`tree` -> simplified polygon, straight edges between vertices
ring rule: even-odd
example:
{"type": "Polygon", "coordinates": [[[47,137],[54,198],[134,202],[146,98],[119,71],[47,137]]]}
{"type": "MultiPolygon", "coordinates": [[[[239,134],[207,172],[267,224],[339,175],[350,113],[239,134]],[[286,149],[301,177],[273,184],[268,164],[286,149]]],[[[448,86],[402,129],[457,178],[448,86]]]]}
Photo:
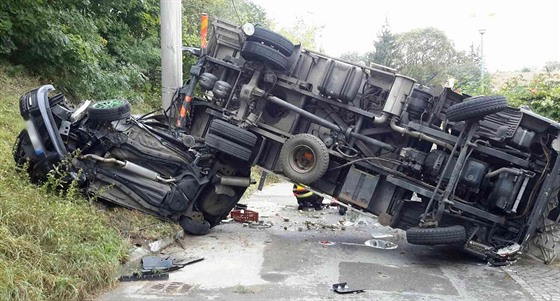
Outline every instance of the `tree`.
{"type": "Polygon", "coordinates": [[[355,51],[350,51],[352,52],[347,52],[342,54],[339,58],[346,61],[357,64],[361,64],[365,65],[367,60],[367,56],[359,53],[355,51]]]}
{"type": "Polygon", "coordinates": [[[515,107],[526,105],[536,112],[540,114],[556,120],[560,120],[560,75],[552,73],[543,73],[536,76],[529,82],[523,81],[521,77],[512,79],[505,83],[499,90],[499,94],[505,95],[510,104],[515,107]]]}
{"type": "Polygon", "coordinates": [[[366,59],[368,63],[370,62],[390,67],[394,67],[396,63],[397,50],[396,37],[392,34],[390,26],[386,18],[385,23],[382,27],[381,31],[378,33],[376,42],[374,40],[374,49],[372,52],[366,53],[366,59]]]}
{"type": "Polygon", "coordinates": [[[547,61],[545,64],[544,68],[546,72],[552,72],[560,70],[560,61],[547,61]]]}
{"type": "Polygon", "coordinates": [[[313,50],[321,52],[322,50],[318,43],[317,39],[324,27],[320,25],[315,24],[311,24],[307,22],[301,17],[297,17],[295,22],[293,22],[291,26],[280,28],[277,32],[283,35],[289,39],[295,44],[301,43],[306,49],[313,50]]]}
{"type": "Polygon", "coordinates": [[[492,77],[490,73],[486,72],[483,79],[480,78],[480,58],[477,48],[476,50],[472,45],[469,52],[457,51],[456,54],[456,62],[447,68],[447,73],[449,78],[453,78],[456,82],[454,88],[459,92],[474,96],[477,95],[487,95],[492,93],[492,88],[491,81],[492,77]]]}
{"type": "MultiPolygon", "coordinates": [[[[102,0],[91,1],[77,0],[19,0],[17,1],[0,1],[0,58],[26,67],[29,71],[54,84],[57,88],[73,98],[85,98],[102,99],[121,97],[131,100],[158,99],[152,96],[160,95],[160,15],[159,0],[132,0],[124,1],[102,0]]],[[[239,22],[254,21],[270,26],[263,9],[247,0],[236,0],[235,4],[229,0],[188,0],[183,3],[185,13],[183,16],[184,44],[188,46],[198,46],[200,42],[199,37],[200,14],[205,12],[212,16],[226,17],[239,16],[239,22]]]]}
{"type": "Polygon", "coordinates": [[[453,41],[449,40],[443,31],[435,28],[422,28],[396,35],[396,39],[397,51],[395,61],[395,67],[401,73],[414,78],[421,84],[442,84],[446,82],[451,75],[450,72],[451,67],[463,64],[469,61],[469,56],[455,50],[453,41]]]}

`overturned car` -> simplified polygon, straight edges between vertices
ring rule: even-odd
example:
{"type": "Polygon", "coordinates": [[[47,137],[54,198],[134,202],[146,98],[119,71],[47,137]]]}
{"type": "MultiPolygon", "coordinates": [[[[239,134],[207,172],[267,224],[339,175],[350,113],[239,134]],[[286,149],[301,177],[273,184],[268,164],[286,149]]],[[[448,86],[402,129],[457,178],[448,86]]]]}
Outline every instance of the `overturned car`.
{"type": "Polygon", "coordinates": [[[228,214],[251,183],[250,168],[255,165],[323,194],[331,196],[353,208],[377,216],[381,224],[405,230],[409,243],[425,245],[457,245],[489,261],[501,262],[513,259],[532,244],[540,249],[545,262],[555,258],[555,242],[551,233],[559,221],[558,205],[560,162],[559,124],[529,111],[510,107],[503,96],[467,96],[442,87],[425,87],[387,67],[357,65],[308,50],[269,30],[249,25],[241,27],[215,19],[207,48],[189,50],[199,58],[186,85],[177,91],[171,107],[162,115],[131,116],[129,102],[122,100],[87,102],[74,109],[61,94],[54,94],[52,85],[43,86],[22,96],[19,108],[27,126],[17,138],[14,150],[15,161],[26,168],[32,180],[41,182],[56,165],[62,166],[68,181],[74,181],[86,191],[106,200],[177,222],[190,234],[206,234],[228,214]]]}

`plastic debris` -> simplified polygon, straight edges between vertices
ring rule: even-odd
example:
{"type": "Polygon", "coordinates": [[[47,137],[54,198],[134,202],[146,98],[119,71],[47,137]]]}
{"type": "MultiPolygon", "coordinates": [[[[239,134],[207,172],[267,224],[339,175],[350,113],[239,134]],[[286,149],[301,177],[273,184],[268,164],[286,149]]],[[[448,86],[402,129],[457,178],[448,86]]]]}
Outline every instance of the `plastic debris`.
{"type": "Polygon", "coordinates": [[[366,291],[362,289],[351,289],[347,284],[347,282],[343,282],[341,283],[336,283],[332,285],[332,287],[333,291],[339,294],[362,293],[366,291]]]}

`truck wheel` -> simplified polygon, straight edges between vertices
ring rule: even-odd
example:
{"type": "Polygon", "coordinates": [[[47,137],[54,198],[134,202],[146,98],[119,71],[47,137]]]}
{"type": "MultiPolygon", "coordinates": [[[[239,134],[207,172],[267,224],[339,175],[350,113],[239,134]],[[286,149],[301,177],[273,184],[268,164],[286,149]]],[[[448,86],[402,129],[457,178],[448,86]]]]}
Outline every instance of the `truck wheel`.
{"type": "Polygon", "coordinates": [[[208,234],[210,231],[210,224],[206,221],[205,220],[199,221],[195,221],[188,217],[184,216],[179,220],[180,227],[181,226],[186,233],[199,236],[208,234]]]}
{"type": "Polygon", "coordinates": [[[130,116],[131,110],[129,102],[126,100],[106,100],[104,101],[96,102],[88,107],[87,112],[89,119],[93,121],[106,122],[114,121],[127,118],[130,116]]]}
{"type": "Polygon", "coordinates": [[[416,227],[408,229],[406,232],[407,241],[412,244],[425,245],[436,245],[451,244],[466,243],[466,231],[464,227],[460,225],[456,225],[448,227],[426,228],[422,228],[416,227]]]}
{"type": "Polygon", "coordinates": [[[247,37],[247,40],[261,43],[273,47],[283,54],[287,56],[291,56],[294,47],[293,43],[283,36],[267,29],[259,27],[256,27],[253,35],[247,37]]]}
{"type": "Polygon", "coordinates": [[[252,154],[252,150],[246,147],[240,145],[232,141],[227,138],[221,137],[214,134],[206,134],[205,141],[206,145],[215,149],[223,153],[227,154],[245,161],[248,161],[252,154]]]}
{"type": "Polygon", "coordinates": [[[218,119],[214,119],[209,129],[209,133],[219,136],[229,138],[229,140],[242,144],[247,147],[252,148],[255,146],[257,139],[256,135],[244,129],[238,127],[223,120],[218,119]]]}
{"type": "Polygon", "coordinates": [[[277,70],[282,71],[286,70],[288,65],[288,58],[284,55],[278,51],[266,45],[256,42],[246,41],[243,46],[241,53],[242,57],[250,61],[256,61],[261,62],[268,65],[272,68],[277,70]]]}
{"type": "Polygon", "coordinates": [[[446,112],[448,120],[453,122],[469,120],[470,119],[481,118],[490,114],[500,112],[508,107],[507,99],[503,96],[498,95],[494,96],[480,96],[467,98],[463,102],[453,105],[446,112]]]}
{"type": "Polygon", "coordinates": [[[309,134],[298,134],[287,140],[281,150],[279,160],[284,173],[290,179],[298,183],[307,184],[313,183],[323,176],[327,170],[329,165],[329,155],[328,150],[324,143],[316,136],[309,134]]]}

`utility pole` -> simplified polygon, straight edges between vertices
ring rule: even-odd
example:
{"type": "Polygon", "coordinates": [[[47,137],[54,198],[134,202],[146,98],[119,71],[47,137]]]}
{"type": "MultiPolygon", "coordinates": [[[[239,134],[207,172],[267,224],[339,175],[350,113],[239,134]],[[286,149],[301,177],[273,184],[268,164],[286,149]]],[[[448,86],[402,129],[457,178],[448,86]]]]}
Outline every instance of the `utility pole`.
{"type": "Polygon", "coordinates": [[[176,90],[182,86],[182,34],[181,11],[182,7],[181,0],[160,0],[161,43],[161,57],[162,101],[162,109],[165,111],[170,107],[173,96],[176,90]]]}
{"type": "Polygon", "coordinates": [[[480,70],[481,90],[484,91],[484,61],[483,42],[483,38],[484,34],[486,31],[486,29],[480,29],[479,32],[481,37],[480,46],[480,70]]]}

